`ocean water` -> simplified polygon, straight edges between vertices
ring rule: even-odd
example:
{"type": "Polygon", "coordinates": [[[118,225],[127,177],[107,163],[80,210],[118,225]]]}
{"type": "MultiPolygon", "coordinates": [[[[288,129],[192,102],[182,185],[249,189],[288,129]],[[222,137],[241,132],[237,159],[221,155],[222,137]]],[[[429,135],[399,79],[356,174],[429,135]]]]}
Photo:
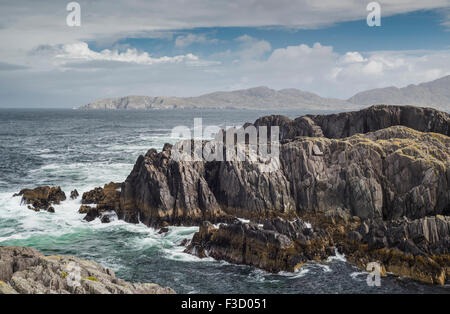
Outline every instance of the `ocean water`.
{"type": "Polygon", "coordinates": [[[380,287],[369,287],[366,283],[367,274],[348,263],[339,253],[324,263],[310,263],[294,274],[285,272],[273,274],[255,268],[209,259],[201,259],[185,253],[179,243],[186,238],[192,238],[198,227],[171,227],[167,234],[159,235],[157,231],[141,224],[135,225],[116,220],[109,224],[102,224],[98,219],[90,223],[83,221],[83,215],[77,213],[81,200],[67,200],[55,206],[56,213],[34,212],[20,204],[20,198],[12,198],[13,194],[24,188],[30,188],[40,185],[60,185],[67,195],[75,188],[81,193],[111,181],[122,182],[131,170],[138,156],[151,148],[161,149],[165,142],[174,143],[177,139],[170,136],[172,127],[180,125],[192,127],[194,118],[203,117],[203,125],[236,126],[266,114],[281,113],[294,118],[306,112],[225,111],[126,111],[122,112],[100,111],[9,109],[0,109],[0,245],[14,245],[34,247],[46,254],[73,255],[93,260],[114,270],[119,278],[135,282],[152,282],[172,287],[179,293],[420,293],[450,293],[450,287],[440,287],[417,283],[407,279],[392,277],[382,278],[380,287]]]}

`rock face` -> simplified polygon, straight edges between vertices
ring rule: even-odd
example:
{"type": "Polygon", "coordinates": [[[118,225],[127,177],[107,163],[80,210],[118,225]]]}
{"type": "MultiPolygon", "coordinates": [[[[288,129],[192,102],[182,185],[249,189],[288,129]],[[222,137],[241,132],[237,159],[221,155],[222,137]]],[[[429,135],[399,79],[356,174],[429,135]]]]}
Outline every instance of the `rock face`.
{"type": "Polygon", "coordinates": [[[60,187],[39,186],[33,189],[23,189],[18,193],[13,196],[22,196],[22,203],[29,204],[28,208],[36,211],[45,210],[50,212],[54,212],[54,208],[50,205],[54,204],[58,204],[66,199],[66,196],[60,187]]]}
{"type": "Polygon", "coordinates": [[[80,206],[79,213],[86,214],[84,220],[91,222],[99,216],[104,223],[110,222],[109,216],[109,212],[120,212],[120,199],[119,201],[120,193],[120,188],[121,184],[119,183],[110,182],[109,184],[105,184],[103,188],[98,187],[90,191],[83,193],[82,200],[82,204],[96,204],[95,207],[84,205],[80,206]]]}
{"type": "Polygon", "coordinates": [[[45,256],[34,249],[21,247],[0,247],[0,294],[50,294],[48,293],[64,294],[170,294],[175,292],[170,288],[164,288],[156,284],[148,283],[130,283],[117,278],[112,270],[105,268],[94,262],[68,256],[45,256]]]}
{"type": "Polygon", "coordinates": [[[301,137],[285,141],[280,147],[280,167],[273,172],[263,172],[258,164],[247,161],[239,162],[178,162],[171,158],[170,151],[157,152],[152,150],[139,158],[132,172],[123,185],[120,200],[119,218],[132,222],[141,221],[149,225],[166,221],[170,223],[193,223],[205,220],[215,221],[228,215],[236,215],[249,218],[269,216],[274,213],[295,213],[341,209],[360,218],[378,218],[391,219],[403,217],[420,218],[428,215],[449,214],[449,202],[450,198],[448,182],[450,138],[439,134],[418,132],[405,127],[396,126],[374,132],[342,139],[330,139],[323,137],[301,137]]]}
{"type": "Polygon", "coordinates": [[[222,212],[212,192],[209,188],[205,175],[208,170],[203,162],[178,162],[171,158],[170,147],[159,154],[153,149],[149,150],[145,156],[140,156],[127,180],[122,185],[122,190],[120,196],[120,208],[117,212],[119,218],[134,223],[140,221],[148,225],[158,225],[168,222],[173,224],[182,223],[198,223],[204,220],[212,220],[222,212]]]}
{"type": "Polygon", "coordinates": [[[399,125],[408,127],[423,132],[432,132],[450,136],[450,114],[429,108],[425,108],[409,106],[399,106],[377,105],[358,111],[348,112],[326,115],[310,115],[297,118],[294,120],[281,116],[269,116],[261,118],[255,121],[254,126],[280,126],[280,139],[292,139],[297,136],[319,137],[324,136],[328,138],[343,138],[351,136],[358,133],[367,133],[390,127],[399,125]]]}
{"type": "MultiPolygon", "coordinates": [[[[153,149],[139,157],[131,173],[122,185],[119,207],[116,211],[120,219],[135,223],[141,221],[148,225],[159,226],[166,224],[202,224],[201,230],[194,238],[188,251],[201,256],[208,254],[216,258],[253,265],[272,271],[294,269],[309,259],[325,259],[336,246],[359,266],[369,262],[368,257],[381,259],[386,270],[431,283],[443,283],[448,277],[448,223],[439,217],[450,216],[450,161],[449,114],[431,109],[395,106],[375,106],[364,110],[333,115],[301,117],[293,120],[280,116],[262,117],[255,122],[254,126],[279,126],[281,140],[279,158],[248,160],[207,161],[205,157],[197,161],[180,161],[174,157],[175,148],[167,144],[160,153],[153,149]],[[292,222],[295,217],[311,222],[313,233],[292,222]],[[232,221],[234,216],[251,219],[264,225],[248,225],[232,221]],[[204,221],[227,223],[215,229],[204,221]],[[288,222],[269,221],[283,216],[288,222]],[[330,220],[335,223],[323,223],[330,220]]],[[[230,136],[228,131],[223,136],[230,136]]]]}
{"type": "Polygon", "coordinates": [[[229,224],[220,224],[218,228],[206,221],[200,227],[200,231],[195,236],[185,251],[201,257],[210,256],[216,259],[228,261],[234,263],[252,265],[273,272],[277,272],[283,270],[294,271],[308,261],[315,260],[322,260],[333,254],[334,250],[330,244],[328,234],[323,230],[314,230],[302,221],[298,219],[291,222],[280,218],[265,221],[263,225],[245,223],[238,220],[229,224]]]}

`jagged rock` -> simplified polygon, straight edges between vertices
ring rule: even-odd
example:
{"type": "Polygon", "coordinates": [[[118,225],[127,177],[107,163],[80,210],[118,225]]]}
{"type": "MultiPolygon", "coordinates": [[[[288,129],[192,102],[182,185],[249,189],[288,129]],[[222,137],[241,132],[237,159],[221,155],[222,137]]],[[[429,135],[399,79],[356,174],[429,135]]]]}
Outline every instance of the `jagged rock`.
{"type": "Polygon", "coordinates": [[[378,218],[393,219],[401,217],[418,218],[428,215],[447,214],[449,210],[450,197],[447,177],[448,173],[450,138],[439,134],[418,132],[405,127],[397,126],[362,135],[358,134],[344,139],[301,137],[281,143],[279,164],[270,172],[265,172],[260,162],[240,161],[207,162],[203,161],[174,161],[169,150],[158,153],[154,149],[139,158],[133,170],[123,185],[120,199],[119,218],[136,223],[139,217],[147,225],[158,224],[165,221],[175,224],[197,224],[203,220],[224,221],[230,215],[252,218],[270,217],[272,213],[283,214],[313,211],[341,210],[352,216],[363,218],[378,218]],[[321,152],[322,156],[317,156],[317,150],[321,152]]]}
{"type": "Polygon", "coordinates": [[[351,136],[358,133],[366,133],[375,131],[397,125],[405,126],[423,132],[433,132],[445,135],[450,137],[450,116],[448,113],[439,111],[431,108],[425,108],[409,106],[376,105],[365,109],[358,111],[327,115],[313,115],[309,116],[321,129],[325,137],[332,138],[342,138],[351,136]]]}
{"type": "Polygon", "coordinates": [[[199,232],[195,234],[191,242],[185,251],[200,257],[210,256],[216,259],[228,261],[234,263],[252,265],[273,272],[277,272],[282,270],[293,271],[308,261],[313,260],[323,260],[335,252],[327,239],[327,234],[322,230],[314,231],[303,222],[299,220],[293,221],[287,221],[280,218],[272,220],[266,220],[263,226],[255,224],[242,222],[237,220],[229,224],[220,224],[218,228],[206,221],[200,227],[199,232]]]}
{"type": "MultiPolygon", "coordinates": [[[[264,117],[257,120],[255,126],[280,126],[281,141],[279,158],[245,160],[209,161],[205,158],[195,161],[180,161],[174,157],[179,146],[166,145],[160,154],[154,148],[138,159],[132,171],[121,187],[120,205],[116,211],[120,219],[135,223],[141,221],[148,225],[179,224],[202,224],[200,229],[187,249],[191,253],[255,266],[272,271],[294,269],[307,260],[324,258],[330,254],[332,245],[339,246],[356,265],[365,265],[372,258],[380,258],[385,268],[389,271],[432,283],[441,283],[447,279],[446,271],[449,267],[448,248],[448,225],[425,216],[450,215],[449,114],[431,109],[395,106],[374,106],[363,110],[332,115],[300,117],[294,120],[281,116],[264,117]],[[242,223],[231,220],[233,216],[249,218],[264,225],[242,223]],[[279,216],[290,218],[301,215],[303,222],[289,220],[282,222],[272,218],[279,216]],[[204,220],[227,223],[216,228],[204,220]],[[411,223],[400,223],[398,219],[412,219],[411,223]],[[305,222],[305,216],[311,220],[312,229],[305,222]]],[[[236,129],[219,132],[217,139],[235,136],[236,129]]],[[[195,141],[184,141],[183,145],[197,145],[195,141]]],[[[202,148],[215,142],[199,142],[202,148]]],[[[238,151],[251,146],[247,145],[237,146],[238,151]]]]}
{"type": "Polygon", "coordinates": [[[363,236],[362,243],[368,243],[369,248],[396,248],[404,252],[416,255],[437,255],[450,254],[450,217],[438,215],[439,216],[428,217],[412,220],[406,218],[390,221],[375,221],[370,224],[368,232],[363,236]],[[383,241],[382,245],[378,241],[383,241]]]}
{"type": "Polygon", "coordinates": [[[117,194],[120,194],[121,183],[110,182],[109,184],[105,184],[103,188],[99,187],[87,192],[83,193],[82,200],[82,204],[98,204],[103,202],[106,203],[111,203],[114,201],[117,194]]]}
{"type": "Polygon", "coordinates": [[[94,262],[81,259],[76,257],[66,256],[45,256],[34,249],[30,248],[16,247],[0,247],[0,294],[5,293],[10,294],[20,293],[21,294],[47,294],[51,293],[66,294],[170,294],[175,292],[170,288],[150,283],[130,283],[117,278],[112,270],[105,268],[94,262]]]}
{"type": "Polygon", "coordinates": [[[112,182],[108,184],[105,184],[103,188],[99,187],[87,192],[83,193],[82,200],[82,204],[96,204],[95,208],[90,206],[82,205],[79,210],[80,213],[84,213],[88,214],[83,219],[89,222],[94,220],[98,217],[100,217],[103,223],[110,222],[110,217],[103,214],[106,212],[118,212],[120,205],[120,188],[121,184],[112,182]]]}
{"type": "Polygon", "coordinates": [[[131,173],[122,185],[122,191],[120,195],[120,208],[117,212],[119,219],[137,224],[139,216],[142,223],[149,225],[160,225],[166,221],[172,224],[187,223],[198,223],[205,219],[211,219],[221,214],[221,210],[205,178],[206,169],[203,162],[189,161],[176,161],[171,158],[171,149],[158,153],[152,149],[147,152],[146,156],[139,157],[131,173]]]}
{"type": "Polygon", "coordinates": [[[89,222],[95,220],[98,216],[99,218],[99,213],[97,207],[93,207],[85,205],[80,206],[80,207],[78,212],[82,214],[86,214],[84,218],[83,219],[89,222]]]}
{"type": "Polygon", "coordinates": [[[253,125],[258,126],[280,126],[280,140],[292,139],[298,136],[337,138],[343,138],[351,136],[355,134],[372,132],[393,126],[402,125],[423,132],[432,132],[450,136],[450,126],[449,128],[450,116],[448,113],[439,111],[431,108],[423,108],[410,106],[375,105],[359,111],[348,112],[326,115],[309,115],[292,120],[283,116],[276,115],[259,118],[253,125]]]}
{"type": "Polygon", "coordinates": [[[58,187],[40,186],[33,189],[23,189],[18,193],[17,193],[12,196],[22,196],[22,204],[29,204],[28,208],[36,211],[45,210],[49,212],[54,212],[54,208],[50,205],[54,204],[58,204],[66,199],[66,194],[58,187]]]}
{"type": "Polygon", "coordinates": [[[79,194],[77,190],[76,189],[72,191],[71,190],[70,197],[72,200],[73,200],[78,198],[79,194]]]}
{"type": "Polygon", "coordinates": [[[84,205],[80,206],[80,207],[78,211],[81,214],[86,214],[94,209],[93,207],[85,205],[84,205]]]}

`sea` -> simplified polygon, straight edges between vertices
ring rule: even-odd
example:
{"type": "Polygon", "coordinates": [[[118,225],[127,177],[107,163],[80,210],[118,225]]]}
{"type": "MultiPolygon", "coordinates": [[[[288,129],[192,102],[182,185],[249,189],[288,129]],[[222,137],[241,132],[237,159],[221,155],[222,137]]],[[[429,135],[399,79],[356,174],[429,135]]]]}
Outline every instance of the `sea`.
{"type": "Polygon", "coordinates": [[[160,151],[165,143],[174,143],[180,139],[171,136],[173,127],[182,126],[193,127],[195,118],[202,118],[203,127],[216,126],[223,128],[242,125],[267,114],[282,114],[292,118],[311,113],[324,113],[305,111],[198,110],[112,111],[86,111],[67,109],[0,109],[0,246],[24,246],[36,248],[45,254],[70,255],[92,260],[115,271],[117,277],[132,282],[151,282],[171,287],[178,293],[247,293],[254,294],[277,293],[450,293],[450,286],[433,286],[390,275],[381,279],[380,286],[369,286],[367,282],[368,273],[355,267],[346,261],[346,257],[338,252],[323,263],[311,262],[295,272],[270,273],[253,267],[232,264],[210,258],[201,259],[183,252],[184,248],[180,244],[184,238],[191,239],[198,227],[170,227],[168,233],[163,234],[142,224],[131,224],[115,219],[110,224],[102,224],[98,219],[89,223],[83,220],[83,215],[78,213],[81,199],[67,200],[55,206],[55,213],[35,212],[22,205],[20,198],[12,195],[24,188],[31,188],[41,185],[61,186],[68,197],[71,190],[76,189],[81,193],[113,181],[122,183],[130,172],[139,155],[144,154],[152,147],[160,151]]]}

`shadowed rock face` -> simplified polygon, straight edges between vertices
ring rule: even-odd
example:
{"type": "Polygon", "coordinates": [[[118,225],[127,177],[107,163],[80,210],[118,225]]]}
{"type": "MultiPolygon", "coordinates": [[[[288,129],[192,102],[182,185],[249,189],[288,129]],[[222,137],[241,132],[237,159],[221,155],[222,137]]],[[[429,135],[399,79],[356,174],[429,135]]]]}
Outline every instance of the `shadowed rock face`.
{"type": "Polygon", "coordinates": [[[261,225],[245,223],[236,220],[228,224],[221,224],[217,227],[208,222],[204,222],[200,227],[200,231],[195,234],[191,242],[185,251],[200,257],[210,256],[216,259],[228,261],[234,263],[250,265],[273,272],[284,271],[294,271],[308,261],[315,260],[322,260],[333,254],[334,250],[330,243],[328,233],[320,228],[316,230],[311,228],[301,220],[288,221],[280,218],[266,220],[261,225]]]}
{"type": "Polygon", "coordinates": [[[175,293],[171,288],[164,288],[152,283],[129,283],[117,278],[112,270],[104,268],[97,263],[70,256],[45,256],[34,249],[21,247],[0,247],[0,294],[46,294],[51,293],[66,294],[70,293],[75,294],[164,294],[175,293]]]}
{"type": "Polygon", "coordinates": [[[280,149],[280,164],[278,170],[271,172],[263,172],[258,163],[245,162],[179,162],[172,159],[170,149],[159,153],[151,149],[145,157],[141,156],[130,175],[121,188],[119,218],[138,223],[138,217],[146,224],[158,224],[162,222],[191,224],[207,220],[219,220],[231,214],[249,218],[270,216],[273,212],[282,214],[341,209],[360,218],[375,218],[392,219],[401,217],[418,218],[428,215],[449,214],[448,173],[450,138],[439,134],[418,132],[405,127],[397,126],[362,135],[358,134],[345,139],[330,139],[323,137],[301,137],[284,141],[280,149]]]}
{"type": "Polygon", "coordinates": [[[178,162],[171,158],[171,153],[169,148],[160,153],[153,149],[148,151],[145,157],[140,156],[127,180],[122,185],[122,191],[120,197],[120,209],[117,213],[120,219],[135,223],[141,221],[146,224],[162,224],[163,222],[192,224],[211,219],[222,214],[221,210],[214,195],[207,184],[205,162],[178,162]]]}

